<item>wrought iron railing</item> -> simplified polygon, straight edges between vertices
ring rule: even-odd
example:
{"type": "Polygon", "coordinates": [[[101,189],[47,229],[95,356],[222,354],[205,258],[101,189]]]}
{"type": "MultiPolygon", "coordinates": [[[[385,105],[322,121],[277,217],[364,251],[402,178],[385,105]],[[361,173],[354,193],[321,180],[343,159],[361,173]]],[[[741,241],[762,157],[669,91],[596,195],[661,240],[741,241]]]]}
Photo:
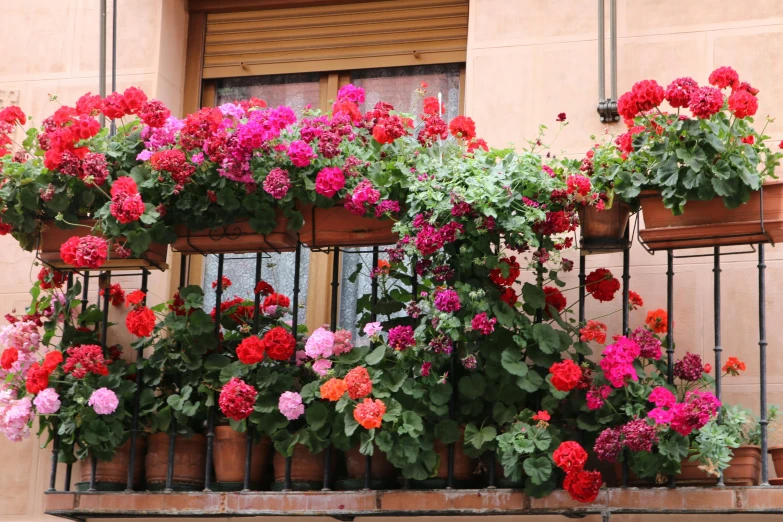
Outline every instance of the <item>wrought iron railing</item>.
{"type": "MultiPolygon", "coordinates": [[[[756,243],[741,252],[729,252],[716,245],[710,253],[681,253],[681,248],[664,249],[667,259],[667,310],[668,314],[666,356],[669,383],[674,383],[674,304],[675,260],[679,258],[711,257],[713,262],[714,300],[713,328],[714,332],[715,395],[720,399],[722,395],[720,372],[722,362],[721,329],[721,257],[730,255],[756,253],[758,257],[758,291],[760,397],[761,467],[761,488],[770,485],[767,457],[767,371],[765,243],[756,243]]],[[[373,247],[361,250],[332,247],[317,251],[332,253],[331,309],[330,324],[332,330],[337,329],[341,258],[341,252],[356,251],[371,253],[373,266],[377,266],[383,247],[373,247]]],[[[622,332],[629,332],[630,247],[638,229],[638,216],[636,224],[627,226],[622,249],[622,332]]],[[[126,493],[138,493],[134,488],[134,464],[137,458],[135,440],[140,435],[139,404],[142,377],[140,369],[136,374],[137,390],[133,410],[129,466],[126,493]]],[[[604,513],[606,520],[611,512],[664,512],[663,506],[584,507],[579,510],[571,503],[566,502],[546,513],[604,513]]],[[[206,462],[204,492],[213,492],[213,463],[216,408],[213,404],[208,414],[206,462]]],[[[57,488],[59,442],[55,436],[52,450],[51,473],[47,493],[71,492],[72,464],[67,465],[62,489],[57,488]]],[[[292,290],[292,331],[297,331],[302,253],[303,245],[298,243],[295,250],[294,282],[292,290]]],[[[70,272],[68,276],[68,288],[72,287],[77,276],[82,279],[82,305],[87,306],[91,279],[98,278],[101,288],[108,288],[111,274],[107,272],[96,275],[85,272],[70,272]]],[[[579,264],[578,320],[582,324],[586,320],[585,283],[588,257],[581,254],[579,264]]],[[[173,491],[173,470],[176,447],[176,423],[172,421],[169,434],[168,467],[164,493],[173,491]]],[[[251,479],[253,432],[247,431],[242,493],[251,493],[251,479]]],[[[324,451],[323,491],[331,490],[333,482],[331,447],[324,451]]],[[[455,446],[449,444],[446,489],[455,489],[454,468],[455,446]]],[[[363,486],[366,493],[372,489],[372,459],[366,455],[363,486]]],[[[188,256],[182,256],[179,274],[179,287],[185,287],[189,270],[188,256]]],[[[495,459],[493,455],[488,461],[487,490],[495,490],[495,459]]],[[[140,288],[146,292],[149,273],[146,268],[140,271],[113,275],[141,277],[140,288]]],[[[105,349],[109,309],[107,298],[101,303],[104,316],[101,341],[105,349]]],[[[283,492],[291,491],[291,457],[286,457],[283,492]]],[[[91,477],[87,494],[97,494],[95,477],[96,461],[93,457],[91,464],[91,477]]],[[[459,509],[412,510],[406,514],[458,513],[459,509]]],[[[379,298],[379,284],[374,278],[371,284],[371,300],[374,310],[379,298]]],[[[217,281],[221,280],[226,260],[225,254],[217,254],[217,281]]],[[[261,281],[263,254],[256,254],[255,284],[261,281]]],[[[449,414],[453,419],[458,399],[456,382],[449,406],[449,414]]],[[[219,314],[223,295],[222,285],[217,284],[215,308],[219,314]]],[[[628,487],[629,471],[626,458],[621,479],[622,488],[628,487]]],[[[413,296],[418,293],[414,259],[411,272],[413,296]]],[[[533,509],[527,511],[509,507],[506,512],[537,514],[546,512],[533,509]]],[[[256,294],[254,319],[258,330],[260,295],[256,294]]],[[[455,376],[456,350],[452,354],[450,378],[455,376]]],[[[741,508],[720,508],[720,512],[747,511],[748,505],[741,508]]],[[[51,513],[74,516],[71,511],[52,509],[51,513]]],[[[675,512],[712,512],[712,510],[695,508],[675,512]]],[[[142,348],[137,348],[136,359],[140,362],[144,356],[142,348]]],[[[220,321],[216,320],[214,335],[220,337],[220,321]]],[[[669,477],[668,488],[677,487],[674,477],[669,477]]],[[[259,515],[259,510],[248,510],[247,515],[259,515]]],[[[325,511],[311,510],[308,514],[325,514],[325,511]]],[[[403,491],[409,487],[406,480],[402,486],[403,491]]],[[[373,321],[378,318],[373,310],[371,317],[373,321]]],[[[543,320],[539,311],[536,321],[543,320]]],[[[127,515],[140,514],[128,510],[127,515]]],[[[231,515],[243,514],[241,510],[231,515]]],[[[460,514],[473,513],[469,510],[460,514]]]]}

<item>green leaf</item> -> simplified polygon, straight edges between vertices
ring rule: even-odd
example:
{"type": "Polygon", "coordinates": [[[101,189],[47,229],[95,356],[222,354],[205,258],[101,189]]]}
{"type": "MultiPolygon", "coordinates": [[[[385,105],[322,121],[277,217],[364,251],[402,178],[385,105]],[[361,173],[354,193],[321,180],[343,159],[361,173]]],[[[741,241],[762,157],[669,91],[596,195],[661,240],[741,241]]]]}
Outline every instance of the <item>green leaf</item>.
{"type": "Polygon", "coordinates": [[[676,157],[671,156],[661,163],[656,172],[656,181],[665,186],[676,186],[678,179],[678,163],[676,157]]]}
{"type": "Polygon", "coordinates": [[[226,356],[219,354],[211,354],[207,356],[204,362],[204,369],[207,371],[218,370],[223,368],[229,365],[231,361],[226,356]]]}
{"type": "Polygon", "coordinates": [[[433,404],[438,405],[443,405],[447,404],[452,394],[452,385],[448,382],[443,382],[445,383],[440,383],[434,386],[430,394],[430,399],[433,404]]]}
{"type": "Polygon", "coordinates": [[[537,343],[542,352],[550,354],[553,353],[560,348],[560,338],[558,334],[550,325],[542,323],[532,325],[532,337],[537,343]]]}
{"type": "Polygon", "coordinates": [[[544,307],[545,303],[545,295],[542,289],[531,283],[525,283],[522,288],[522,296],[525,303],[526,303],[535,309],[540,309],[544,307]]]}
{"type": "Polygon", "coordinates": [[[443,421],[435,425],[435,431],[434,429],[435,438],[445,444],[450,444],[459,440],[460,435],[457,422],[453,420],[446,420],[448,421],[443,421]]]}
{"type": "Polygon", "coordinates": [[[521,389],[530,393],[533,393],[540,389],[544,382],[544,379],[534,370],[529,370],[528,374],[525,377],[521,377],[516,380],[516,383],[521,389]]]}
{"type": "Polygon", "coordinates": [[[393,399],[389,399],[386,403],[387,408],[382,420],[385,422],[393,423],[397,420],[402,412],[402,405],[398,401],[393,399]]]}
{"type": "Polygon", "coordinates": [[[305,413],[305,416],[308,424],[313,431],[318,431],[325,423],[329,414],[329,410],[323,402],[316,402],[308,407],[305,413]]]}
{"type": "Polygon", "coordinates": [[[475,373],[461,378],[459,382],[459,390],[460,396],[470,399],[475,399],[481,397],[486,392],[486,382],[484,378],[481,374],[475,373]]]}
{"type": "Polygon", "coordinates": [[[504,350],[501,357],[501,365],[509,373],[518,377],[525,377],[528,373],[529,368],[526,363],[522,361],[522,353],[517,348],[509,347],[504,350]]]}
{"type": "Polygon", "coordinates": [[[385,356],[386,350],[385,345],[381,345],[373,350],[366,356],[365,361],[368,365],[373,366],[381,362],[385,356]]]}
{"type": "Polygon", "coordinates": [[[359,426],[358,422],[354,418],[352,414],[345,416],[345,435],[349,437],[353,435],[353,434],[359,426]]]}
{"type": "Polygon", "coordinates": [[[539,458],[529,457],[523,463],[523,468],[526,474],[534,484],[539,485],[548,480],[552,472],[552,461],[547,457],[537,457],[539,458]]]}
{"type": "Polygon", "coordinates": [[[475,449],[481,449],[486,443],[494,441],[497,435],[496,427],[490,426],[486,426],[480,429],[471,423],[465,427],[464,443],[472,445],[475,449]]]}
{"type": "Polygon", "coordinates": [[[412,411],[404,411],[401,418],[402,425],[397,430],[400,435],[409,434],[413,437],[418,437],[424,430],[423,422],[421,417],[412,411]]]}

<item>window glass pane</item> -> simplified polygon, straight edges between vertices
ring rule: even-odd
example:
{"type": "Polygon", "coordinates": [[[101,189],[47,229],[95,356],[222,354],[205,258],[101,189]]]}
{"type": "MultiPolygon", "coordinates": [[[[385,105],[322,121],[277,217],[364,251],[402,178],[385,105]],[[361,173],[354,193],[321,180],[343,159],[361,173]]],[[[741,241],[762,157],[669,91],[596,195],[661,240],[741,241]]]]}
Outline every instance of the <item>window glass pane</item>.
{"type": "MultiPolygon", "coordinates": [[[[290,107],[299,114],[307,104],[318,107],[320,95],[320,73],[234,78],[221,80],[217,85],[216,101],[217,105],[248,99],[254,97],[264,100],[270,108],[285,105],[290,107]]],[[[256,254],[233,254],[225,256],[224,273],[234,284],[222,295],[226,300],[236,296],[252,299],[255,279],[256,254]]],[[[293,298],[294,266],[294,253],[272,253],[263,255],[262,270],[262,279],[271,284],[277,292],[293,298]]],[[[215,303],[215,293],[211,286],[217,275],[217,255],[209,255],[206,259],[203,285],[205,293],[205,309],[211,311],[215,303]]],[[[301,257],[299,302],[301,306],[299,312],[299,322],[304,325],[309,267],[309,249],[303,248],[301,257]]]]}
{"type": "Polygon", "coordinates": [[[283,105],[290,106],[298,115],[309,104],[317,108],[320,100],[320,73],[308,73],[306,74],[295,74],[232,78],[220,80],[216,90],[216,105],[244,100],[254,97],[264,100],[270,108],[283,105]]]}
{"type": "MultiPolygon", "coordinates": [[[[365,89],[366,102],[359,108],[364,112],[372,109],[379,100],[390,103],[398,110],[415,114],[418,120],[421,110],[421,101],[415,91],[421,87],[422,81],[427,83],[427,96],[436,96],[440,91],[446,112],[444,119],[448,121],[459,114],[459,84],[460,64],[456,64],[370,69],[353,72],[352,83],[365,89]]],[[[356,306],[357,299],[371,293],[371,279],[369,275],[372,268],[372,254],[344,252],[343,256],[339,323],[341,327],[354,332],[355,339],[358,332],[356,306]],[[363,264],[362,271],[353,283],[349,279],[356,269],[357,264],[363,264]]],[[[381,253],[381,259],[385,259],[385,254],[381,253]]],[[[371,249],[365,248],[363,252],[371,249]]]]}
{"type": "Polygon", "coordinates": [[[443,105],[446,109],[445,119],[447,121],[459,114],[459,86],[460,64],[445,64],[443,65],[433,65],[406,67],[368,69],[354,72],[352,76],[352,84],[364,88],[366,95],[366,102],[359,108],[364,112],[372,109],[378,101],[382,101],[392,104],[397,110],[414,114],[418,117],[421,111],[421,100],[417,100],[416,89],[420,88],[422,82],[428,83],[426,96],[433,96],[437,97],[438,93],[442,94],[443,105]]]}

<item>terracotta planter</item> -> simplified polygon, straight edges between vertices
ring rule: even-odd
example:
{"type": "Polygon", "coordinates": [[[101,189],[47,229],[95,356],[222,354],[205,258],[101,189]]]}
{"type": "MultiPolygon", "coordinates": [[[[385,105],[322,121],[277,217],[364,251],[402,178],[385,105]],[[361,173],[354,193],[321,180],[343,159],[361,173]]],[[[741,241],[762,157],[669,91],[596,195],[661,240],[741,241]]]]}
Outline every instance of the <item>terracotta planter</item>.
{"type": "MultiPolygon", "coordinates": [[[[323,483],[325,466],[325,456],[324,452],[312,455],[306,446],[297,444],[294,448],[291,464],[291,479],[292,483],[323,483]]],[[[286,458],[281,454],[276,452],[273,459],[274,475],[275,482],[282,484],[285,480],[285,466],[286,458]]],[[[332,464],[332,470],[335,470],[336,460],[336,453],[333,449],[331,452],[332,464]]]]}
{"type": "MultiPolygon", "coordinates": [[[[130,439],[118,447],[114,456],[109,461],[97,460],[95,481],[97,491],[122,491],[127,487],[128,472],[130,461],[130,439]]],[[[146,441],[143,436],[136,437],[135,446],[133,487],[138,490],[142,484],[144,466],[146,441]]],[[[77,490],[88,489],[91,477],[91,466],[90,459],[82,462],[80,466],[80,482],[76,484],[77,490]]]]}
{"type": "Polygon", "coordinates": [[[775,243],[783,240],[783,182],[770,182],[763,185],[763,229],[768,235],[763,234],[760,210],[761,192],[753,193],[749,202],[735,209],[726,208],[721,197],[708,201],[688,201],[681,216],[674,216],[670,210],[664,207],[660,193],[645,190],[641,195],[642,211],[645,228],[640,230],[640,236],[651,250],[658,250],[672,248],[688,248],[770,242],[775,243]]]}
{"type": "Polygon", "coordinates": [[[628,205],[617,200],[611,208],[602,211],[596,210],[595,206],[587,206],[579,205],[578,210],[580,223],[581,243],[582,250],[604,253],[622,251],[624,247],[629,245],[624,240],[624,233],[629,220],[631,210],[628,205]]]}
{"type": "Polygon", "coordinates": [[[772,446],[768,448],[768,453],[772,460],[775,470],[776,476],[779,478],[783,478],[783,446],[772,446]]]}
{"type": "MultiPolygon", "coordinates": [[[[371,458],[371,478],[383,480],[393,480],[397,477],[398,473],[397,469],[389,462],[385,454],[376,447],[371,458]]],[[[350,479],[363,479],[365,475],[365,456],[361,454],[357,446],[345,452],[345,459],[348,477],[350,479]]]]}
{"type": "Polygon", "coordinates": [[[686,458],[686,459],[681,462],[681,472],[675,476],[676,483],[679,485],[702,486],[712,486],[718,483],[718,477],[709,474],[705,471],[699,469],[700,463],[697,461],[692,462],[686,458]]]}
{"type": "MultiPolygon", "coordinates": [[[[42,224],[38,246],[38,255],[41,260],[51,267],[61,269],[73,269],[74,267],[65,263],[60,256],[60,246],[72,237],[83,237],[91,234],[100,236],[84,226],[80,226],[69,229],[59,229],[53,220],[46,220],[42,224]]],[[[135,268],[156,268],[162,270],[169,268],[166,263],[167,251],[167,246],[159,243],[152,243],[147,251],[139,258],[120,259],[112,256],[98,269],[102,271],[123,270],[135,268]]],[[[92,227],[96,221],[88,219],[81,219],[78,224],[92,227]]]]}
{"type": "Polygon", "coordinates": [[[299,208],[303,215],[305,224],[303,228],[298,231],[300,241],[310,247],[347,246],[371,246],[395,244],[399,239],[397,234],[392,232],[393,221],[389,219],[376,219],[372,217],[357,216],[348,211],[340,202],[333,207],[326,209],[319,208],[314,205],[305,205],[299,208]]]}
{"type": "MultiPolygon", "coordinates": [[[[479,465],[479,460],[468,456],[464,452],[463,446],[464,442],[464,428],[460,428],[461,435],[459,440],[454,443],[454,479],[458,481],[470,481],[476,478],[476,471],[479,465]]],[[[438,471],[436,476],[440,479],[448,479],[448,451],[449,445],[445,444],[438,440],[434,440],[434,451],[438,454],[440,459],[438,471]]]]}
{"type": "MultiPolygon", "coordinates": [[[[199,434],[195,434],[189,438],[180,435],[176,435],[173,468],[173,482],[177,490],[200,489],[204,486],[205,468],[206,437],[199,434]]],[[[168,465],[168,455],[169,433],[155,433],[148,437],[148,450],[145,463],[147,484],[152,489],[159,489],[165,485],[168,465]]]]}
{"type": "Polygon", "coordinates": [[[761,447],[753,445],[741,446],[733,450],[733,457],[728,468],[723,473],[724,483],[728,486],[752,486],[760,484],[761,464],[761,447]]]}
{"type": "Polygon", "coordinates": [[[242,219],[220,228],[197,230],[190,230],[187,225],[178,225],[174,228],[178,239],[171,245],[174,251],[190,254],[197,253],[257,253],[291,251],[295,249],[296,240],[290,236],[287,230],[288,221],[283,215],[282,211],[277,211],[276,216],[276,225],[273,231],[266,235],[258,233],[252,229],[247,219],[242,219]]]}
{"type": "MultiPolygon", "coordinates": [[[[214,466],[217,483],[235,483],[241,486],[244,482],[246,449],[247,441],[246,434],[234,431],[230,426],[216,426],[215,431],[214,450],[214,466]]],[[[256,488],[260,484],[269,463],[269,455],[270,441],[269,437],[263,437],[259,443],[253,445],[251,453],[251,464],[250,481],[256,488]]]]}

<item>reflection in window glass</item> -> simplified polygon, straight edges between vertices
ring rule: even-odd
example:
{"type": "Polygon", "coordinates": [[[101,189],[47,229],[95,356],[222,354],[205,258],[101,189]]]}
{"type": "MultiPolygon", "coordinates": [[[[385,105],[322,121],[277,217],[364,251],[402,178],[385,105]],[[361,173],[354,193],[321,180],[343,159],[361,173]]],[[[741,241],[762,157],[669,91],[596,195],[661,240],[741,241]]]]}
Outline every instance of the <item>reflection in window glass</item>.
{"type": "Polygon", "coordinates": [[[446,122],[459,114],[459,86],[460,64],[447,64],[406,67],[370,69],[353,72],[352,83],[365,89],[366,101],[360,108],[364,112],[373,108],[377,102],[382,101],[392,104],[396,110],[410,113],[418,117],[421,112],[421,99],[417,99],[417,95],[415,91],[421,87],[422,81],[427,83],[426,96],[436,96],[441,93],[444,106],[446,110],[445,118],[446,122]]]}
{"type": "Polygon", "coordinates": [[[216,105],[244,100],[254,97],[265,101],[269,107],[275,107],[283,105],[289,106],[299,115],[307,104],[318,107],[320,98],[320,73],[309,73],[307,74],[295,74],[232,78],[220,80],[216,90],[216,105]]]}
{"type": "MultiPolygon", "coordinates": [[[[421,112],[421,101],[415,91],[421,87],[422,81],[427,83],[427,96],[436,96],[441,92],[445,112],[444,119],[448,121],[459,114],[459,84],[460,64],[454,64],[374,69],[353,72],[352,83],[365,89],[366,101],[360,108],[363,112],[372,109],[379,100],[390,103],[398,110],[414,114],[418,117],[421,112]]],[[[356,301],[363,296],[371,293],[371,282],[370,273],[372,262],[372,253],[355,253],[343,252],[343,256],[339,323],[341,327],[353,331],[355,339],[359,331],[357,324],[356,301]],[[349,279],[356,269],[358,262],[364,266],[353,284],[349,279]]]]}

